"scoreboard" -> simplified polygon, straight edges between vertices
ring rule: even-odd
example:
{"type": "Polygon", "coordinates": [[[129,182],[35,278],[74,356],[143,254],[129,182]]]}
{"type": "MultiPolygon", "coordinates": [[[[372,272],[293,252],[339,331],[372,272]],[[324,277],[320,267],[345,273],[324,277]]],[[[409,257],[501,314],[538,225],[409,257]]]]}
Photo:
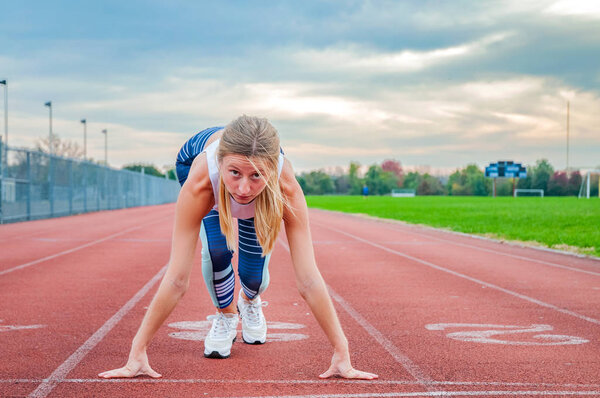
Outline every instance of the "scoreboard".
{"type": "Polygon", "coordinates": [[[485,177],[496,178],[500,177],[513,178],[526,178],[526,168],[519,163],[515,163],[512,161],[499,161],[496,163],[490,163],[490,165],[486,167],[485,172],[485,177]]]}

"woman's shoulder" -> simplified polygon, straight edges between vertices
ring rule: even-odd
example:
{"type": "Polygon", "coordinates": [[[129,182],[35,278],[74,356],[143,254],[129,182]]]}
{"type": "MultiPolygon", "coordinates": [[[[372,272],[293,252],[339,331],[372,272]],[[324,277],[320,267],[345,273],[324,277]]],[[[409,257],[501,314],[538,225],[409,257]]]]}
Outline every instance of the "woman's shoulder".
{"type": "Polygon", "coordinates": [[[296,194],[302,193],[301,187],[297,181],[293,167],[289,159],[285,158],[284,157],[284,161],[280,178],[280,186],[283,194],[288,197],[292,196],[296,194]]]}
{"type": "Polygon", "coordinates": [[[210,192],[212,195],[212,185],[210,179],[206,153],[202,151],[194,160],[192,164],[186,181],[184,186],[191,190],[195,194],[200,194],[206,192],[210,192]]]}

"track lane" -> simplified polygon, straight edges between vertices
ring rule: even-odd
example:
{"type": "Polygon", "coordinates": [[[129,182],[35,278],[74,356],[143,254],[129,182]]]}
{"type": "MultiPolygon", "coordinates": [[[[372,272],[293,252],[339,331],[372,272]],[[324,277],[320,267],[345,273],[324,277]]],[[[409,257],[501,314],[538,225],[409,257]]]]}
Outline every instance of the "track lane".
{"type": "Polygon", "coordinates": [[[0,362],[0,373],[3,378],[36,377],[45,378],[104,322],[137,291],[169,260],[170,240],[163,239],[156,243],[157,238],[165,238],[171,236],[172,220],[162,217],[164,221],[152,229],[131,231],[125,235],[137,241],[118,242],[109,240],[62,257],[49,260],[44,267],[32,267],[0,277],[0,317],[5,325],[45,325],[37,329],[0,333],[0,340],[10,339],[10,344],[0,344],[0,357],[15,359],[0,362]],[[144,243],[145,238],[153,240],[152,244],[144,243]]]}
{"type": "MultiPolygon", "coordinates": [[[[325,261],[319,264],[329,278],[335,280],[341,277],[337,271],[338,267],[326,265],[339,263],[340,258],[331,252],[353,253],[352,260],[343,268],[354,277],[357,292],[375,286],[377,300],[361,301],[352,300],[360,312],[369,314],[372,324],[385,324],[385,320],[377,321],[378,312],[386,312],[390,326],[405,325],[408,330],[397,330],[393,327],[384,328],[385,333],[391,335],[393,341],[407,341],[399,347],[420,366],[424,358],[438,359],[439,363],[428,361],[423,365],[435,380],[454,380],[459,381],[484,380],[548,382],[563,380],[574,382],[597,382],[597,359],[600,352],[598,327],[518,299],[470,281],[426,267],[419,263],[383,250],[374,250],[374,246],[350,238],[340,233],[333,237],[327,226],[334,225],[340,230],[375,241],[391,238],[389,231],[382,235],[379,231],[365,225],[360,219],[336,214],[325,218],[320,211],[319,220],[312,223],[314,240],[329,240],[346,241],[334,250],[317,250],[325,261]],[[444,332],[426,330],[425,325],[438,323],[467,323],[511,325],[552,324],[555,330],[550,333],[583,336],[591,341],[583,345],[541,347],[470,343],[448,339],[444,335],[457,329],[444,332]],[[364,282],[364,272],[355,270],[369,264],[369,282],[364,282]],[[488,366],[472,366],[468,360],[488,366]],[[394,308],[398,312],[381,310],[382,306],[386,308],[394,308]],[[376,313],[369,308],[380,308],[376,313]],[[497,370],[491,372],[489,366],[497,370]]],[[[421,257],[426,258],[430,253],[429,246],[409,245],[405,247],[422,249],[421,257]]]]}
{"type": "MultiPolygon", "coordinates": [[[[318,263],[327,283],[388,339],[434,379],[434,391],[428,392],[407,372],[345,311],[336,304],[340,318],[350,341],[355,367],[379,373],[382,378],[379,382],[354,383],[316,380],[316,375],[325,370],[330,356],[323,353],[331,348],[296,290],[289,256],[280,246],[276,250],[270,265],[272,282],[264,297],[271,302],[265,310],[267,319],[304,324],[306,328],[286,331],[309,334],[309,339],[292,342],[273,342],[262,346],[234,345],[234,355],[228,360],[210,360],[202,357],[202,341],[177,340],[168,335],[179,330],[165,324],[159,331],[150,349],[151,364],[166,377],[163,383],[147,379],[132,381],[91,381],[98,372],[124,364],[130,341],[155,290],[150,291],[67,376],[69,381],[58,384],[49,396],[140,396],[145,395],[266,396],[273,395],[326,396],[358,394],[373,396],[438,396],[443,392],[488,397],[492,391],[503,390],[502,396],[520,395],[528,391],[533,395],[555,391],[566,391],[576,394],[598,394],[598,344],[555,348],[501,347],[452,340],[444,336],[449,331],[426,330],[423,324],[455,321],[484,323],[531,322],[531,314],[544,317],[539,323],[553,323],[556,333],[573,334],[573,321],[546,309],[532,309],[533,306],[466,281],[457,282],[456,278],[405,260],[317,225],[321,217],[311,210],[312,229],[318,263]],[[365,278],[364,264],[376,275],[365,278]]],[[[57,316],[66,324],[75,323],[74,329],[85,329],[70,352],[62,351],[67,356],[119,309],[115,304],[109,310],[77,303],[82,297],[62,281],[56,286],[72,299],[70,314],[57,316]],[[86,327],[75,324],[87,310],[86,327]]],[[[140,231],[110,244],[91,256],[103,256],[119,250],[111,261],[122,264],[131,252],[155,251],[157,245],[170,247],[171,223],[162,230],[140,231]]],[[[213,311],[202,279],[198,251],[193,272],[192,287],[167,322],[201,321],[213,311]]],[[[125,272],[104,287],[103,298],[120,297],[121,305],[132,295],[134,283],[138,290],[151,276],[147,266],[132,272],[125,272]]],[[[423,239],[396,243],[389,230],[378,243],[396,250],[415,249],[428,253],[441,243],[423,239]]],[[[48,374],[36,377],[14,375],[14,380],[25,379],[18,385],[11,385],[12,391],[32,391],[37,385],[26,381],[45,378],[48,374]]],[[[91,280],[108,279],[100,264],[94,264],[86,278],[91,280]]],[[[593,325],[586,328],[575,322],[575,328],[598,340],[598,328],[593,325]]],[[[369,239],[374,232],[370,223],[358,225],[356,232],[369,239]]],[[[349,231],[344,219],[328,219],[328,225],[342,225],[349,231]]],[[[89,262],[86,248],[75,261],[89,262]]],[[[34,278],[41,269],[32,267],[26,278],[34,278]]],[[[48,283],[52,283],[52,276],[63,277],[63,272],[45,276],[48,283]]],[[[31,342],[14,342],[25,346],[31,342]]]]}
{"type": "MultiPolygon", "coordinates": [[[[250,393],[250,389],[266,394],[308,394],[318,390],[324,393],[357,392],[389,392],[388,384],[374,385],[367,383],[339,383],[335,381],[320,381],[317,376],[328,368],[332,352],[331,346],[297,291],[289,254],[277,244],[270,263],[271,284],[263,296],[270,304],[264,309],[268,322],[281,322],[303,326],[297,329],[279,329],[271,328],[269,333],[306,335],[307,339],[283,342],[275,341],[269,336],[267,344],[259,346],[243,344],[241,340],[241,325],[238,334],[238,340],[234,345],[231,358],[225,360],[207,359],[203,357],[203,340],[180,340],[169,336],[182,330],[172,326],[185,321],[201,322],[214,311],[201,274],[200,252],[197,253],[189,290],[154,338],[149,350],[151,365],[166,378],[181,380],[205,380],[203,381],[177,384],[177,396],[242,396],[250,393]],[[276,384],[270,380],[280,380],[276,384]]],[[[68,377],[73,378],[88,378],[102,370],[123,365],[133,336],[143,316],[145,305],[141,302],[128,317],[124,318],[68,377]]],[[[347,334],[353,349],[355,366],[376,372],[393,369],[392,373],[382,374],[386,378],[399,377],[412,379],[409,374],[397,368],[393,359],[380,347],[365,346],[362,342],[372,339],[362,328],[348,327],[347,334]]],[[[167,384],[115,382],[92,386],[95,392],[102,396],[135,396],[168,394],[174,388],[167,384]]],[[[52,396],[84,394],[90,386],[85,384],[65,383],[58,386],[52,396]]],[[[345,315],[341,314],[342,322],[346,325],[355,323],[345,315]]],[[[239,291],[239,279],[236,288],[236,298],[239,291]]]]}
{"type": "Polygon", "coordinates": [[[5,231],[3,235],[9,235],[15,238],[6,240],[0,239],[0,279],[5,274],[34,264],[39,264],[39,259],[50,258],[73,249],[120,233],[124,230],[133,229],[138,226],[150,223],[163,217],[173,216],[173,206],[159,206],[154,212],[147,209],[143,212],[137,211],[133,219],[129,216],[123,217],[124,210],[107,211],[92,215],[69,217],[62,221],[54,228],[41,233],[29,230],[29,236],[20,236],[18,230],[12,234],[5,232],[13,230],[13,224],[7,224],[0,227],[0,231],[5,231]]]}

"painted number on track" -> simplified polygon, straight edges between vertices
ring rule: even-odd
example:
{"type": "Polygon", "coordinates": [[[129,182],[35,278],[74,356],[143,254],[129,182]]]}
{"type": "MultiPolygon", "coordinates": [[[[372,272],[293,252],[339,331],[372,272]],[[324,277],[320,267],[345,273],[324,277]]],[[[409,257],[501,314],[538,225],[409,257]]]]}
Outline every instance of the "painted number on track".
{"type": "Polygon", "coordinates": [[[579,337],[574,336],[540,333],[552,331],[554,327],[544,324],[532,324],[528,326],[483,324],[449,323],[441,323],[437,324],[429,324],[424,327],[433,331],[459,328],[460,329],[477,329],[475,330],[459,331],[446,334],[448,338],[466,342],[488,343],[495,344],[518,345],[529,345],[542,346],[583,344],[589,342],[589,340],[579,337]]]}
{"type": "MultiPolygon", "coordinates": [[[[174,338],[186,340],[203,341],[211,328],[212,322],[207,320],[208,321],[185,321],[172,323],[168,325],[169,327],[181,330],[182,331],[169,333],[169,336],[174,338]]],[[[267,341],[272,342],[282,342],[302,340],[308,338],[308,335],[297,333],[272,333],[268,332],[267,337],[267,341]]],[[[293,323],[277,322],[268,321],[267,326],[269,331],[274,330],[295,330],[304,328],[305,325],[293,323]]]]}

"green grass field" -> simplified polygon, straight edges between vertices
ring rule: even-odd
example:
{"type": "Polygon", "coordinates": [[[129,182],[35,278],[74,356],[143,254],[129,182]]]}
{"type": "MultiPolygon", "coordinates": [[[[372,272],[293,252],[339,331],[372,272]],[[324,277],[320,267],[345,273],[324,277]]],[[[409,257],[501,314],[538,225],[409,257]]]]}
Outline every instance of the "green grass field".
{"type": "Polygon", "coordinates": [[[600,202],[599,198],[587,199],[579,199],[572,197],[522,197],[518,198],[506,197],[449,197],[427,196],[408,198],[378,197],[374,196],[364,199],[359,196],[308,196],[307,200],[309,207],[352,213],[358,213],[383,218],[401,220],[409,223],[422,224],[473,234],[514,241],[518,241],[600,257],[600,202]]]}

